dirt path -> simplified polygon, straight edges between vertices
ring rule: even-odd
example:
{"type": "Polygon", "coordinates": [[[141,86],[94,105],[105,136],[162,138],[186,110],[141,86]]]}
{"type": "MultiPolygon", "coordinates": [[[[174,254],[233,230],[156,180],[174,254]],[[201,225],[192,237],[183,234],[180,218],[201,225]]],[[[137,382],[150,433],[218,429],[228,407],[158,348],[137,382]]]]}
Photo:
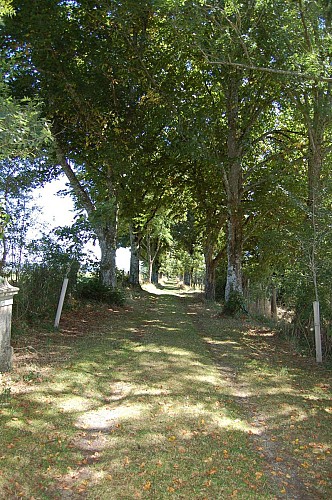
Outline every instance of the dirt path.
{"type": "MultiPolygon", "coordinates": [[[[310,484],[305,484],[304,480],[300,473],[300,463],[290,456],[284,455],[284,446],[281,445],[276,434],[275,429],[270,428],[266,420],[266,412],[262,412],[256,401],[257,393],[253,401],[253,393],[249,383],[243,381],[243,376],[239,376],[239,369],[243,362],[240,365],[229,362],[231,358],[229,348],[209,340],[208,339],[207,344],[212,357],[217,366],[222,378],[228,381],[228,387],[229,393],[234,401],[238,404],[244,414],[246,419],[254,426],[255,430],[251,435],[252,446],[260,452],[265,462],[265,469],[272,482],[275,482],[276,486],[280,493],[279,498],[284,498],[286,493],[285,486],[287,486],[287,499],[309,500],[315,498],[323,498],[325,497],[313,489],[310,484]]],[[[204,321],[200,316],[196,321],[196,326],[202,334],[204,333],[205,325],[204,321]]],[[[248,357],[248,353],[242,352],[242,356],[248,357]]]]}
{"type": "Polygon", "coordinates": [[[238,321],[220,317],[218,308],[206,307],[195,293],[189,293],[170,285],[162,288],[152,288],[131,297],[126,308],[114,309],[96,307],[64,315],[59,334],[41,332],[16,342],[16,371],[1,382],[10,388],[10,398],[0,408],[0,445],[5,452],[0,460],[0,498],[56,499],[60,498],[113,500],[138,498],[211,500],[232,498],[247,499],[329,499],[332,495],[330,441],[331,397],[329,372],[293,354],[287,345],[275,336],[273,331],[245,319],[238,321]]]}
{"type": "Polygon", "coordinates": [[[327,486],[331,492],[332,483],[331,440],[329,434],[331,394],[331,371],[323,371],[309,359],[303,359],[294,352],[288,342],[279,338],[275,331],[244,318],[240,321],[230,320],[219,314],[213,314],[200,305],[188,303],[188,307],[195,316],[195,325],[207,344],[212,357],[217,365],[222,378],[228,380],[230,395],[238,404],[255,429],[251,436],[252,445],[260,452],[265,462],[265,468],[271,480],[275,482],[280,493],[277,497],[304,500],[329,498],[330,494],[321,487],[327,486]],[[321,428],[321,423],[313,421],[310,428],[310,419],[319,414],[318,405],[314,404],[308,409],[308,400],[321,402],[327,427],[321,428]],[[312,461],[312,454],[306,452],[311,448],[315,451],[317,462],[312,461]],[[320,457],[325,466],[315,468],[320,457]],[[319,433],[325,445],[316,443],[319,433]],[[318,450],[324,448],[327,453],[320,455],[318,450]],[[318,392],[323,393],[323,399],[318,397],[318,392]],[[307,422],[302,428],[301,422],[307,422]],[[310,464],[305,459],[311,459],[310,464]]]}

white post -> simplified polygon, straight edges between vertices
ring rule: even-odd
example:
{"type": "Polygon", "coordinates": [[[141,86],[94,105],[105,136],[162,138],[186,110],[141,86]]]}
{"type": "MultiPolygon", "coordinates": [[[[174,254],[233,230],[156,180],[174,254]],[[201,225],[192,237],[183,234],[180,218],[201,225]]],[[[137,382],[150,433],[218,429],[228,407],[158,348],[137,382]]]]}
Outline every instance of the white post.
{"type": "Polygon", "coordinates": [[[316,362],[322,362],[322,350],[321,341],[320,320],[319,302],[315,301],[313,302],[314,318],[315,337],[316,353],[316,362]]]}
{"type": "Polygon", "coordinates": [[[60,296],[58,306],[55,320],[54,324],[54,328],[58,328],[62,311],[64,300],[67,288],[68,282],[68,278],[67,275],[64,279],[60,296]]]}

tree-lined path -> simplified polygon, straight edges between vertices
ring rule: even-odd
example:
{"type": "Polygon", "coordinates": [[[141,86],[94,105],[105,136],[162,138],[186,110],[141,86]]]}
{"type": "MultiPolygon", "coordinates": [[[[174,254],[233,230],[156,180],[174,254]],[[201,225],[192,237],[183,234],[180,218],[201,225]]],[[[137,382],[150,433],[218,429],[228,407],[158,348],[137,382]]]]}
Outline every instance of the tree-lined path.
{"type": "Polygon", "coordinates": [[[331,396],[329,372],[297,354],[269,328],[259,326],[247,318],[235,320],[222,317],[217,306],[206,306],[199,294],[187,292],[176,287],[174,282],[133,295],[126,308],[110,309],[103,306],[64,316],[59,333],[36,332],[31,338],[16,341],[16,371],[2,376],[0,390],[0,498],[52,499],[57,498],[125,499],[142,498],[225,499],[230,498],[251,499],[295,498],[328,499],[332,493],[330,444],[331,396]]]}

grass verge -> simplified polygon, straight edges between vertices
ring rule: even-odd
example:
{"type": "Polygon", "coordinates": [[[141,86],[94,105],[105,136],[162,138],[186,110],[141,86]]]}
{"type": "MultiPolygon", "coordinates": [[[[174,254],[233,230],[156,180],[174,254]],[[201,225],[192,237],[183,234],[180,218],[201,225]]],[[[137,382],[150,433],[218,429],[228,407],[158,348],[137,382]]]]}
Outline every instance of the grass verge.
{"type": "Polygon", "coordinates": [[[62,320],[60,332],[21,339],[16,346],[16,369],[11,375],[3,375],[0,390],[0,498],[18,498],[43,499],[66,498],[113,499],[154,498],[212,499],[241,498],[246,499],[299,498],[297,494],[319,495],[307,498],[329,498],[331,486],[328,476],[328,411],[329,383],[324,369],[307,372],[298,359],[274,346],[275,337],[263,334],[257,325],[221,319],[199,302],[170,294],[161,295],[142,293],[131,299],[129,307],[116,309],[99,308],[62,320]],[[312,427],[318,414],[320,423],[312,427]]]}

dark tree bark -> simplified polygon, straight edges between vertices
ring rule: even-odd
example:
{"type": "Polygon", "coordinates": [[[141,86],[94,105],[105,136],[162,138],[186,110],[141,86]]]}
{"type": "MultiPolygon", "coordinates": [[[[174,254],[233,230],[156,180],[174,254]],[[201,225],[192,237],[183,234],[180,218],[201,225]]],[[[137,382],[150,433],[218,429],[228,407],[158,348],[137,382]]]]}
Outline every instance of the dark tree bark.
{"type": "Polygon", "coordinates": [[[231,208],[227,225],[228,234],[227,237],[227,278],[225,290],[225,300],[227,302],[231,293],[236,292],[243,294],[242,281],[242,259],[243,237],[243,223],[239,207],[231,208]]]}
{"type": "Polygon", "coordinates": [[[130,248],[131,252],[130,261],[130,267],[129,282],[132,287],[140,287],[139,276],[139,237],[134,231],[132,226],[130,226],[130,248]]]}
{"type": "Polygon", "coordinates": [[[191,286],[191,279],[192,273],[189,271],[187,269],[184,273],[183,279],[184,285],[189,286],[191,286]]]}
{"type": "Polygon", "coordinates": [[[324,90],[316,87],[312,92],[314,96],[313,113],[311,118],[309,110],[310,106],[307,95],[304,96],[305,102],[305,106],[301,105],[299,107],[304,115],[306,125],[308,134],[309,145],[308,168],[308,205],[312,213],[315,212],[315,207],[319,205],[321,194],[321,174],[324,158],[326,154],[324,146],[324,138],[327,126],[329,112],[328,108],[330,104],[330,99],[324,94],[324,90]]]}
{"type": "Polygon", "coordinates": [[[90,222],[98,238],[101,251],[100,268],[100,279],[103,284],[110,287],[115,288],[117,284],[116,269],[116,255],[117,241],[118,219],[118,206],[115,200],[111,182],[109,184],[108,195],[113,199],[109,204],[109,209],[106,220],[105,214],[99,217],[97,213],[96,207],[89,194],[80,183],[75,173],[71,167],[60,147],[58,145],[56,150],[58,159],[62,169],[69,181],[72,189],[81,205],[86,211],[90,222]]]}
{"type": "Polygon", "coordinates": [[[227,280],[225,290],[225,301],[227,302],[232,291],[242,293],[242,260],[243,238],[243,223],[241,201],[243,193],[242,154],[243,155],[240,138],[239,101],[238,91],[239,81],[236,74],[229,78],[226,94],[227,104],[228,131],[227,144],[227,169],[224,173],[224,182],[227,199],[228,216],[227,227],[227,280]]]}
{"type": "Polygon", "coordinates": [[[271,307],[271,315],[274,320],[277,320],[277,290],[275,286],[273,284],[272,288],[271,307]]]}
{"type": "Polygon", "coordinates": [[[117,284],[116,267],[116,258],[117,238],[117,214],[113,214],[113,219],[116,219],[112,224],[101,227],[95,227],[95,229],[98,239],[101,251],[100,268],[100,279],[102,284],[115,288],[117,284]]]}
{"type": "Polygon", "coordinates": [[[218,261],[213,257],[213,249],[210,245],[206,248],[205,255],[205,299],[208,301],[215,301],[216,281],[216,269],[218,261]]]}

